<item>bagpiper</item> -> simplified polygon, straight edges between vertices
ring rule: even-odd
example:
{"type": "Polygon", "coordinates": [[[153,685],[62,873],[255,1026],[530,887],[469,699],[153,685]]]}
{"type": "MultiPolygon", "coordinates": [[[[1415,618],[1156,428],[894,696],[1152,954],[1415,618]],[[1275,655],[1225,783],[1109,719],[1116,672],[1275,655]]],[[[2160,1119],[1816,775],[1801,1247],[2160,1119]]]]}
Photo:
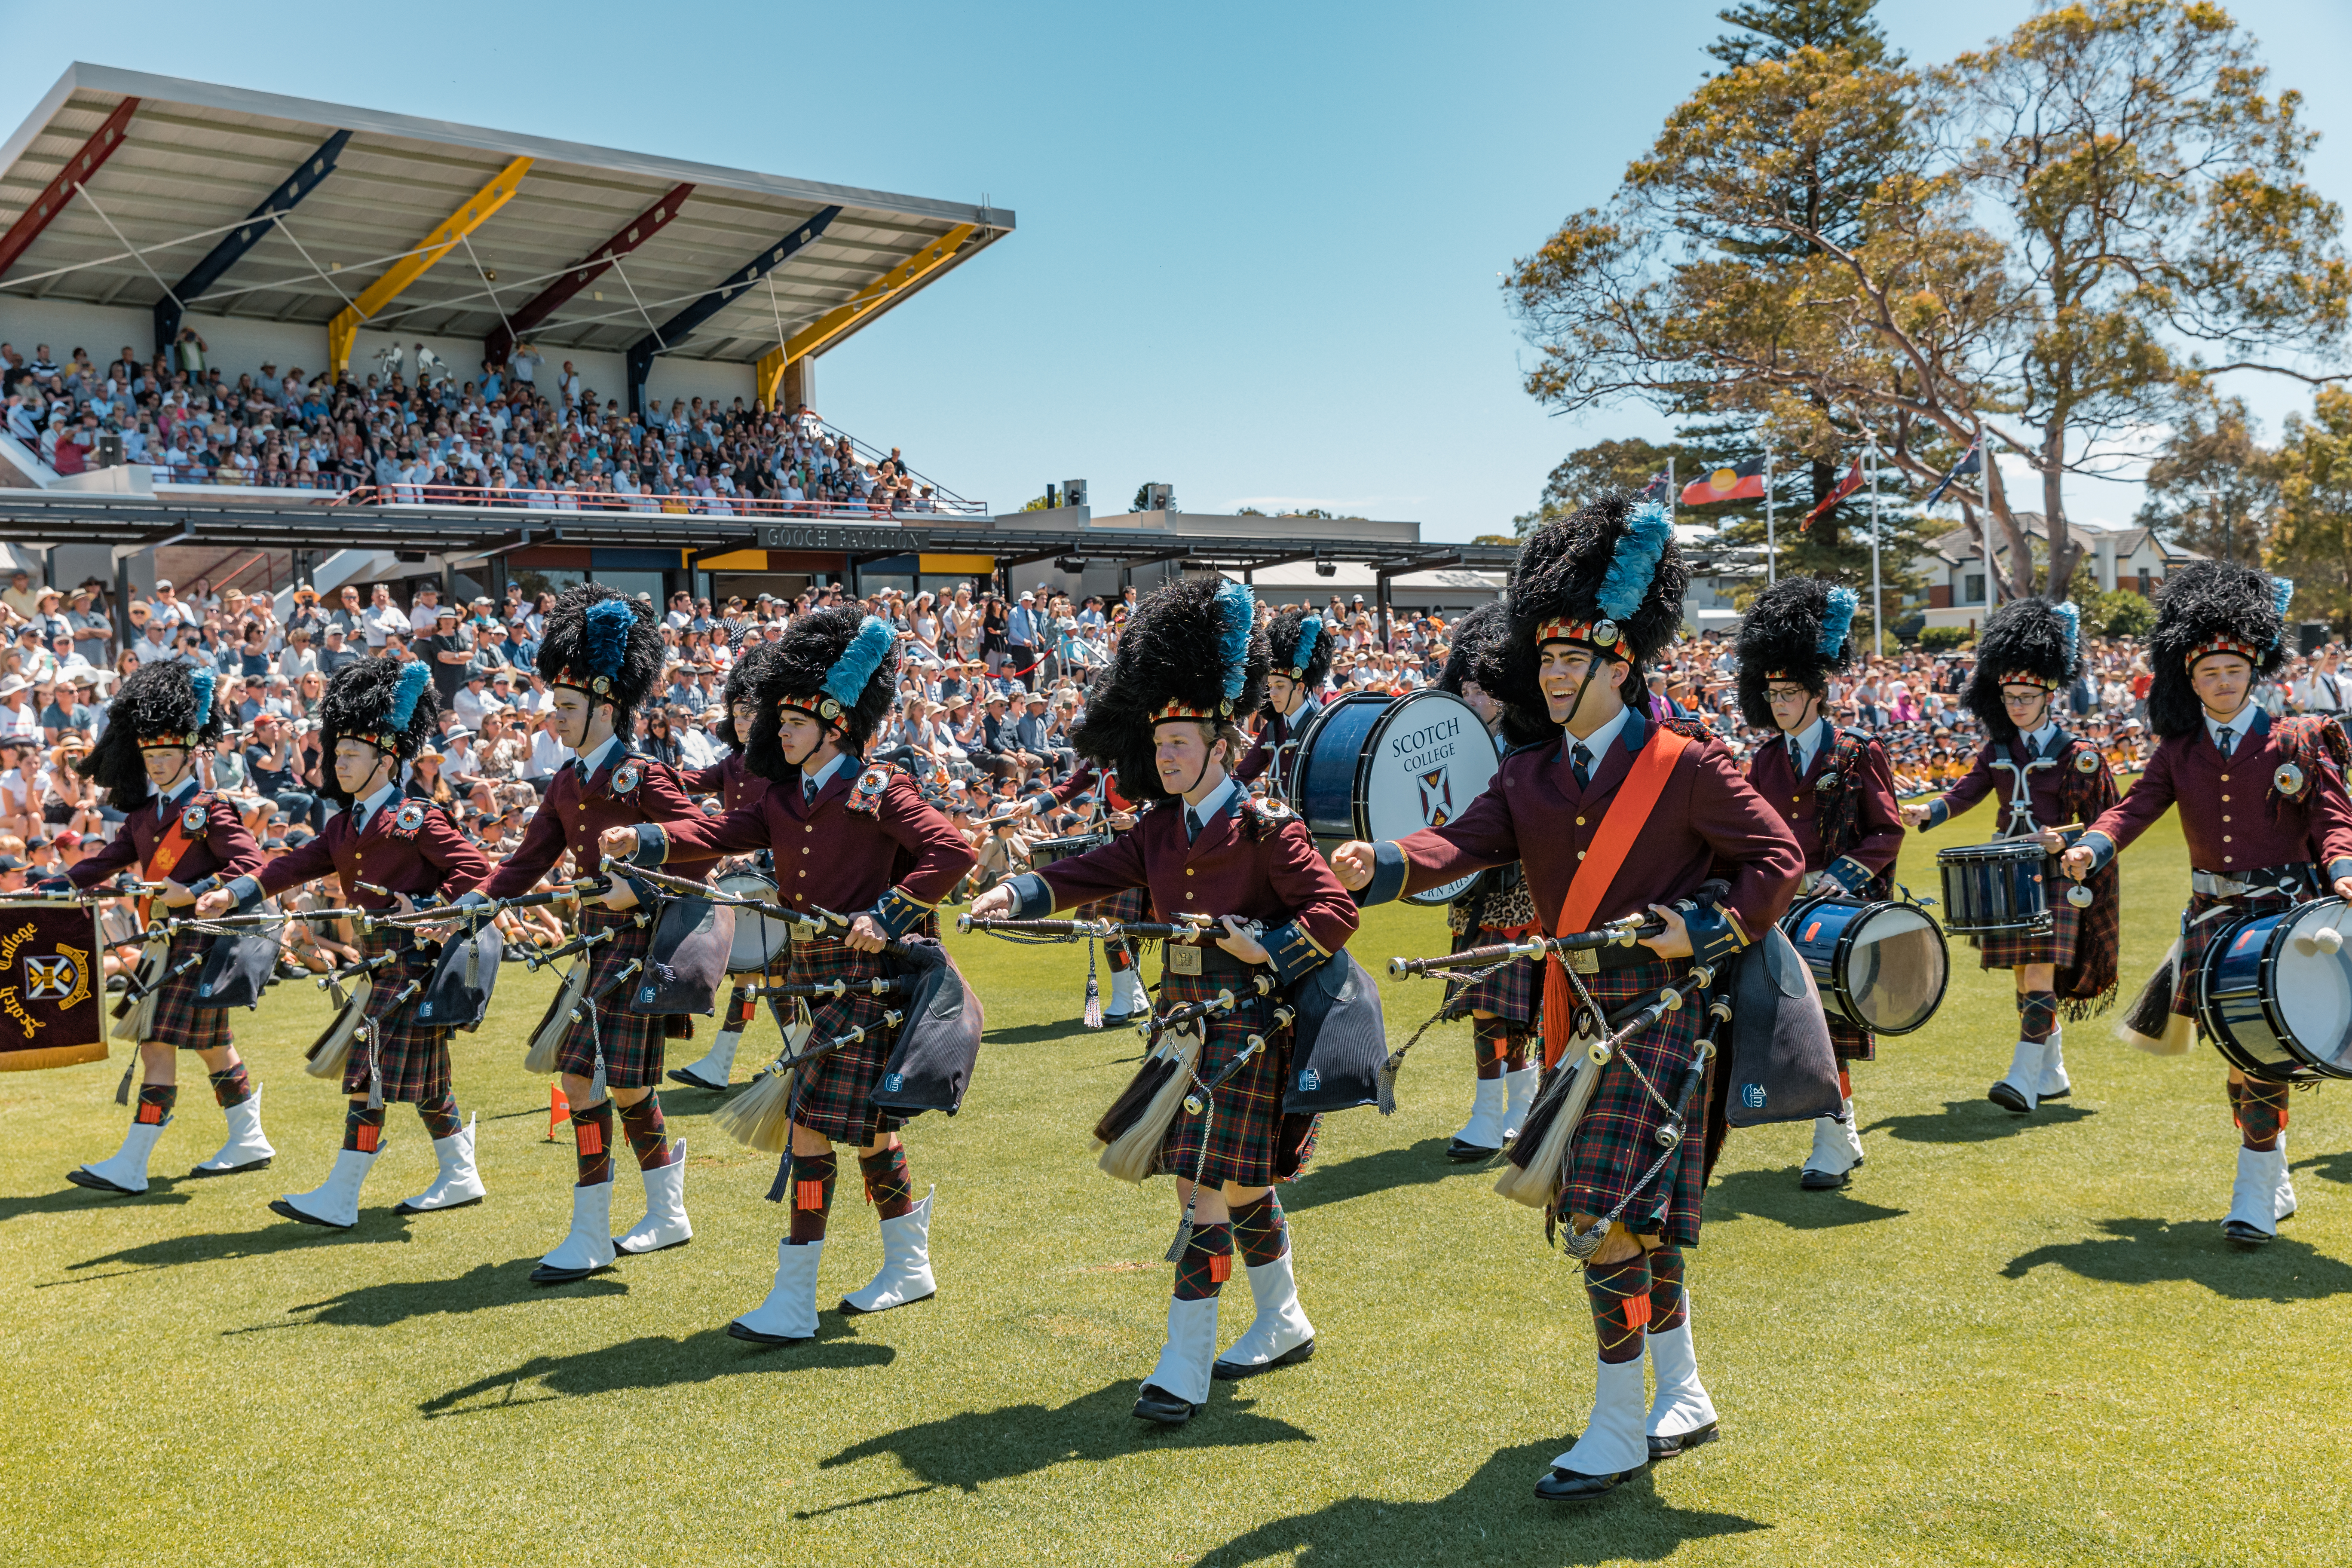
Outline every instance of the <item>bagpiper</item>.
{"type": "Polygon", "coordinates": [[[1315,716],[1333,662],[1334,646],[1321,616],[1312,611],[1290,607],[1274,615],[1266,628],[1270,665],[1258,731],[1249,750],[1231,773],[1236,781],[1246,786],[1271,771],[1267,787],[1278,797],[1286,799],[1289,790],[1287,749],[1293,745],[1315,716]]]}
{"type": "MultiPolygon", "coordinates": [[[[1695,961],[1718,972],[1784,912],[1801,876],[1802,854],[1792,834],[1748,784],[1728,748],[1696,721],[1646,718],[1644,667],[1677,636],[1687,577],[1664,507],[1617,490],[1529,535],[1512,575],[1501,698],[1530,722],[1549,722],[1559,741],[1512,752],[1483,794],[1454,821],[1390,842],[1343,844],[1332,857],[1340,878],[1367,905],[1520,860],[1547,935],[1647,913],[1664,928],[1633,946],[1610,945],[1580,957],[1580,980],[1595,1006],[1610,1014],[1684,981],[1695,961]]],[[[1591,1418],[1534,1488],[1542,1500],[1580,1502],[1602,1495],[1645,1467],[1717,1436],[1717,1413],[1697,1371],[1683,1256],[1699,1241],[1706,1138],[1674,1136],[1663,1094],[1692,1069],[1705,1008],[1685,1005],[1625,1041],[1605,1067],[1566,1149],[1549,1215],[1586,1254],[1585,1284],[1599,1350],[1591,1418]],[[1656,1394],[1644,1413],[1644,1350],[1656,1373],[1656,1394]]],[[[1543,1029],[1547,1066],[1559,1064],[1571,1033],[1598,1033],[1555,954],[1547,959],[1543,1029]]]]}
{"type": "MultiPolygon", "coordinates": [[[[693,1234],[683,1199],[683,1143],[667,1140],[658,1091],[670,1019],[627,1007],[626,976],[650,954],[652,921],[640,889],[615,878],[597,906],[583,901],[578,916],[582,935],[610,936],[593,950],[583,1001],[558,1043],[556,1061],[574,1136],[577,1170],[569,1232],[530,1276],[541,1285],[573,1281],[612,1267],[616,1254],[635,1256],[686,1244],[693,1234]],[[611,1145],[616,1105],[646,1190],[646,1212],[624,1236],[609,1231],[614,1178],[611,1145]]],[[[522,842],[462,904],[527,894],[569,851],[583,876],[596,870],[600,836],[609,827],[682,818],[697,810],[668,764],[634,753],[628,741],[635,710],[648,697],[663,665],[663,647],[651,608],[592,581],[564,591],[547,620],[538,667],[549,685],[558,739],[576,754],[551,777],[522,842]]]]}
{"type": "MultiPolygon", "coordinates": [[[[969,845],[902,770],[862,762],[865,748],[888,713],[897,685],[896,636],[887,621],[832,607],[795,618],[760,670],[745,763],[772,786],[755,801],[715,818],[696,815],[605,833],[604,853],[653,868],[675,858],[772,851],[782,907],[856,915],[848,927],[794,940],[787,984],[867,983],[887,976],[882,955],[893,940],[929,929],[937,905],[975,863],[969,845]]],[[[837,1172],[836,1142],[856,1147],[866,1192],[880,1223],[885,1258],[875,1278],[840,1299],[844,1312],[878,1312],[930,1298],[937,1290],[928,1247],[932,1195],[916,1201],[898,1118],[872,1103],[898,1031],[885,1025],[888,997],[851,993],[811,1007],[810,1037],[829,1040],[862,1028],[863,1037],[794,1072],[789,1174],[782,1185],[793,1205],[771,1291],[760,1306],[730,1323],[730,1336],[764,1344],[803,1343],[818,1333],[816,1284],[837,1172]]]]}
{"type": "MultiPolygon", "coordinates": [[[[1813,577],[1783,578],[1758,596],[1742,620],[1738,640],[1738,700],[1747,722],[1771,734],[1749,757],[1748,781],[1793,832],[1805,853],[1805,893],[1828,884],[1848,898],[1873,900],[1889,898],[1904,834],[1890,762],[1878,741],[1865,731],[1837,728],[1824,713],[1830,679],[1852,668],[1854,655],[1850,628],[1860,601],[1852,589],[1813,577]]],[[[1875,1037],[1832,1008],[1824,1012],[1838,1066],[1842,1111],[1814,1120],[1812,1148],[1801,1168],[1801,1185],[1809,1190],[1842,1190],[1864,1161],[1853,1100],[1850,1062],[1874,1060],[1875,1037]]]]}
{"type": "MultiPolygon", "coordinates": [[[[2325,892],[2352,900],[2352,811],[2343,776],[2348,751],[2341,730],[2325,715],[2273,720],[2252,696],[2257,680],[2274,677],[2285,659],[2291,584],[2230,563],[2199,560],[2167,577],[2147,649],[2150,662],[2149,722],[2161,741],[2140,779],[2122,800],[2103,812],[2065,858],[2065,870],[2077,880],[2094,877],[2175,805],[2189,846],[2191,886],[2176,945],[2158,978],[2168,1022],[2126,1037],[2165,1055],[2187,1049],[2205,956],[2215,937],[2247,918],[2274,913],[2325,892]]],[[[2242,1145],[2223,1236],[2245,1249],[2267,1244],[2297,1205],[2285,1154],[2289,1085],[2230,1067],[2224,1086],[2242,1145]]]]}
{"type": "MultiPolygon", "coordinates": [[[[89,754],[73,765],[108,794],[108,804],[124,816],[114,839],[66,871],[64,882],[86,889],[135,865],[145,880],[166,885],[161,896],[140,901],[143,925],[153,906],[184,910],[228,878],[258,870],[264,857],[229,800],[200,785],[197,759],[226,731],[213,673],[175,661],[144,665],[125,679],[107,708],[105,728],[89,754]]],[[[200,958],[214,939],[183,930],[172,936],[139,1048],[142,1074],[132,1123],[116,1155],[67,1173],[69,1182],[100,1191],[135,1194],[149,1189],[148,1166],[155,1143],[174,1115],[178,1050],[196,1052],[227,1121],[228,1136],[220,1150],[190,1171],[193,1177],[224,1176],[267,1168],[276,1152],[261,1129],[260,1094],[236,1047],[226,1009],[200,1006],[200,958]]]]}
{"type": "MultiPolygon", "coordinates": [[[[1449,983],[1445,1015],[1472,1019],[1475,1083],[1472,1115],[1448,1143],[1447,1159],[1459,1163],[1488,1161],[1517,1133],[1541,1075],[1541,1067],[1530,1061],[1528,1047],[1541,1008],[1541,967],[1530,957],[1506,958],[1474,986],[1449,983]]],[[[1498,696],[1502,658],[1508,643],[1509,616],[1499,601],[1478,608],[1457,623],[1437,688],[1463,699],[1507,750],[1519,744],[1556,745],[1556,741],[1515,719],[1498,696]]],[[[1485,871],[1448,908],[1453,951],[1522,941],[1540,925],[1521,865],[1516,862],[1485,871]]]]}
{"type": "Polygon", "coordinates": [[[1013,879],[974,900],[972,917],[1038,918],[1144,886],[1163,921],[1213,916],[1213,943],[1165,942],[1160,1007],[1207,1001],[1228,990],[1238,999],[1230,1011],[1207,1016],[1188,1099],[1147,1163],[1151,1173],[1174,1175],[1183,1215],[1165,1342],[1133,1409],[1139,1418],[1171,1426],[1186,1423],[1205,1405],[1213,1380],[1243,1379],[1308,1359],[1316,1333],[1299,1304],[1287,1224],[1275,1187],[1296,1177],[1312,1154],[1318,1119],[1283,1111],[1295,1032],[1277,1018],[1278,990],[1327,962],[1356,930],[1357,909],[1318,857],[1306,827],[1281,804],[1254,802],[1226,769],[1249,745],[1235,719],[1258,706],[1269,656],[1248,587],[1197,577],[1169,584],[1139,602],[1073,741],[1080,753],[1115,771],[1129,795],[1146,803],[1135,829],[1107,846],[1013,879]],[[1251,1326],[1222,1358],[1217,1355],[1218,1298],[1238,1249],[1246,1269],[1256,1312],[1251,1326]],[[1213,1094],[1205,1085],[1241,1063],[1213,1094]]]}
{"type": "MultiPolygon", "coordinates": [[[[199,900],[200,916],[246,909],[324,876],[336,876],[343,907],[390,913],[433,896],[454,899],[481,883],[490,871],[490,860],[440,811],[402,794],[404,769],[437,731],[438,706],[425,664],[372,658],[344,667],[331,677],[320,709],[323,794],[340,808],[315,837],[199,900]]],[[[404,926],[368,925],[362,930],[362,958],[384,965],[372,979],[364,1033],[346,1056],[341,1084],[349,1100],[341,1148],[331,1173],[320,1187],[274,1201],[272,1211],[304,1223],[346,1230],[357,1223],[360,1191],[381,1151],[386,1105],[414,1104],[433,1144],[439,1173],[427,1190],[397,1205],[400,1214],[419,1214],[478,1204],[486,1194],[475,1163],[475,1124],[462,1121],[452,1082],[449,1026],[435,1026],[424,1014],[426,994],[406,994],[409,981],[429,979],[437,952],[404,926]]]]}
{"type": "MultiPolygon", "coordinates": [[[[2095,745],[2064,728],[2054,704],[2058,693],[2071,689],[2083,666],[2076,606],[2028,597],[2001,605],[1986,620],[1964,702],[1989,735],[1965,776],[1933,800],[1900,807],[1906,824],[1930,830],[2001,789],[1996,831],[2003,839],[2035,835],[2053,856],[2067,847],[2062,828],[2085,826],[2120,798],[2112,773],[2095,745]]],[[[2019,1116],[2072,1094],[2064,1062],[2063,1022],[2105,1010],[2116,992],[2120,919],[2117,869],[2111,863],[2088,880],[2088,907],[2054,897],[2049,930],[1973,935],[1983,969],[2011,968],[2014,974],[2020,1034],[2009,1072],[1987,1092],[1992,1102],[2019,1116]]]]}
{"type": "MultiPolygon", "coordinates": [[[[765,792],[768,781],[749,769],[743,752],[759,713],[755,695],[760,667],[770,657],[774,644],[761,642],[743,650],[730,669],[722,692],[722,716],[714,729],[715,737],[730,750],[709,766],[682,773],[682,784],[691,797],[718,796],[722,812],[754,804],[765,792]]],[[[753,989],[757,977],[736,976],[733,982],[727,1008],[710,1051],[694,1063],[668,1072],[668,1079],[693,1088],[722,1092],[728,1089],[741,1036],[756,1016],[758,997],[753,989]]],[[[754,858],[764,868],[772,868],[765,852],[754,858]]]]}

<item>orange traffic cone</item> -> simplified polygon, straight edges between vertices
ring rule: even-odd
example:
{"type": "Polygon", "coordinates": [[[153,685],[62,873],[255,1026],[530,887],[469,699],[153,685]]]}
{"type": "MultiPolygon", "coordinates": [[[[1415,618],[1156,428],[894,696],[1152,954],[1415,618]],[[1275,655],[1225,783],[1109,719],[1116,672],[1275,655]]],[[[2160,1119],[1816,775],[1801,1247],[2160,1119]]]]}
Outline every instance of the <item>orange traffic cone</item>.
{"type": "Polygon", "coordinates": [[[558,1128],[570,1118],[571,1110],[559,1079],[550,1083],[550,1118],[546,1139],[551,1142],[556,1140],[558,1128]]]}

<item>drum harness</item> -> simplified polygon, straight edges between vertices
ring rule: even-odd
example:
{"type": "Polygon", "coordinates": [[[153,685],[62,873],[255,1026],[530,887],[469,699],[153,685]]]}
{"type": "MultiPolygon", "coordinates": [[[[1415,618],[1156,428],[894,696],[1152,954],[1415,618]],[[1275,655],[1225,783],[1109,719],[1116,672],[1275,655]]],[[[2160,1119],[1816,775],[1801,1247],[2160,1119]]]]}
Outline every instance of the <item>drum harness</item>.
{"type": "MultiPolygon", "coordinates": [[[[1994,759],[1989,766],[2011,773],[2011,830],[1997,836],[1995,842],[2006,842],[2038,837],[2042,830],[2033,816],[2030,794],[2031,773],[2058,767],[2056,757],[2035,757],[2021,765],[2007,759],[1994,759]]],[[[2073,881],[2064,893],[2069,902],[2078,909],[2089,907],[2095,897],[2085,884],[2073,881]]],[[[2060,828],[2062,835],[2070,830],[2060,828]]]]}

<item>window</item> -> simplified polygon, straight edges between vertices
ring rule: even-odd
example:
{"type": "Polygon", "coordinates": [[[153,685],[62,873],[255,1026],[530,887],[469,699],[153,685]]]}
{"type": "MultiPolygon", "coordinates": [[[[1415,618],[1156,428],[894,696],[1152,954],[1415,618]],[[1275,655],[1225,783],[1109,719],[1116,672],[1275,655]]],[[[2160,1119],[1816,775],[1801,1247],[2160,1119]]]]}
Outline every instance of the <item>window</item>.
{"type": "Polygon", "coordinates": [[[1962,603],[1971,605],[1983,604],[1986,592],[1986,577],[1982,573],[1967,574],[1963,579],[1963,591],[1962,603]]]}

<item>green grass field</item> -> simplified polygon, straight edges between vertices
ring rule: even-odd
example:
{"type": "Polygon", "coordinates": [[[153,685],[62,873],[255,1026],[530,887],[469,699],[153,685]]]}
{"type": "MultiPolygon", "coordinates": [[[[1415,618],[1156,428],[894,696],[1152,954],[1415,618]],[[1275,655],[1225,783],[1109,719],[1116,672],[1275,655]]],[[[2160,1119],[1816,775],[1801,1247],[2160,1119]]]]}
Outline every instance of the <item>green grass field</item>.
{"type": "MultiPolygon", "coordinates": [[[[525,1276],[564,1227],[572,1155],[547,1134],[546,1086],[519,1066],[548,980],[509,972],[491,1027],[459,1046],[460,1098],[480,1115],[486,1205],[410,1220],[389,1210],[430,1177],[430,1145],[404,1107],[348,1236],[278,1221],[264,1205],[320,1180],[335,1151],[341,1100],[299,1068],[325,1003],[310,986],[282,986],[238,1030],[266,1089],[273,1170],[111,1201],[64,1184],[63,1171],[117,1146],[116,1062],[0,1079],[1,1562],[69,1564],[1007,1563],[2342,1563],[2352,1394],[2352,1095],[2298,1096],[2290,1143],[2303,1208],[2274,1246],[2242,1256],[2220,1239],[2235,1146],[2212,1054],[2158,1061],[2113,1041],[2106,1018],[2068,1031],[2074,1099],[2022,1121],[1984,1100],[2015,1039],[2009,976],[1961,966],[1939,1018],[1856,1073],[1868,1162],[1845,1194],[1799,1192],[1805,1126],[1738,1133],[1721,1163],[1691,1276],[1701,1356],[1727,1436],[1580,1511],[1538,1504],[1529,1489],[1588,1408],[1593,1343],[1577,1272],[1542,1243],[1540,1221],[1441,1155],[1469,1100],[1466,1027],[1433,1030],[1405,1069],[1401,1113],[1333,1116],[1310,1173],[1289,1190],[1303,1300],[1321,1336],[1312,1363],[1218,1392],[1190,1427],[1162,1434],[1128,1414],[1156,1351],[1168,1292],[1171,1186],[1124,1187],[1092,1168],[1085,1131],[1129,1073],[1134,1038],[1076,1026],[1083,955],[950,938],[990,1012],[990,1044],[964,1112],[909,1130],[917,1184],[938,1184],[935,1301],[825,1326],[814,1346],[761,1352],[722,1333],[766,1289],[782,1211],[761,1201],[773,1163],[722,1141],[702,1094],[666,1094],[673,1133],[688,1138],[695,1243],[572,1288],[533,1289],[525,1276]]],[[[2187,877],[2169,822],[2126,858],[2126,992],[2162,953],[2187,877]]],[[[852,1173],[836,1202],[820,1300],[866,1280],[879,1247],[852,1173]]],[[[1443,948],[1439,911],[1375,910],[1356,947],[1367,964],[1443,948]]],[[[197,1074],[154,1169],[180,1173],[214,1149],[221,1124],[197,1074]]],[[[1985,834],[1982,813],[1909,847],[1906,880],[1934,891],[1933,848],[1985,834]]],[[[1400,1041],[1438,999],[1423,983],[1388,988],[1390,1028],[1400,1041]]],[[[1248,1320],[1240,1280],[1226,1291],[1225,1341],[1248,1320]]],[[[625,1169],[615,1228],[638,1212],[625,1169]]],[[[774,1040],[763,1023],[737,1072],[774,1040]]]]}

